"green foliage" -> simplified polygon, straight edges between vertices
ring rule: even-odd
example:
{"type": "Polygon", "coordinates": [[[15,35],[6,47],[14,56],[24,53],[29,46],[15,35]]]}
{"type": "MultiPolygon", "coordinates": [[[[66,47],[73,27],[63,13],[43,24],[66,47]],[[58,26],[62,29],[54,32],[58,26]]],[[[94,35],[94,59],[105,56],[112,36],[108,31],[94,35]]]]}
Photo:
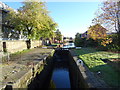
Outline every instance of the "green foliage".
{"type": "Polygon", "coordinates": [[[27,49],[25,50],[16,52],[10,55],[12,55],[13,56],[25,53],[29,52],[33,49],[27,49]]]}
{"type": "Polygon", "coordinates": [[[96,47],[100,44],[95,40],[94,40],[91,38],[90,38],[86,40],[86,47],[96,47]]]}
{"type": "Polygon", "coordinates": [[[80,35],[82,34],[76,33],[75,38],[75,43],[74,41],[75,45],[75,46],[79,47],[83,47],[84,45],[84,40],[87,40],[84,38],[80,38],[80,35]]]}
{"type": "Polygon", "coordinates": [[[82,47],[84,44],[84,43],[83,39],[82,39],[78,37],[76,37],[75,40],[75,46],[80,47],[78,46],[82,47]]]}
{"type": "Polygon", "coordinates": [[[39,0],[27,0],[23,2],[23,6],[20,8],[19,8],[17,12],[11,11],[10,12],[7,18],[7,20],[8,18],[12,26],[14,26],[14,28],[15,30],[21,32],[22,30],[22,34],[28,38],[29,39],[40,39],[40,37],[47,38],[45,37],[49,38],[48,37],[50,38],[54,36],[54,32],[56,29],[57,25],[48,14],[49,13],[46,7],[44,2],[42,2],[39,0]]]}
{"type": "Polygon", "coordinates": [[[2,36],[5,38],[13,38],[18,39],[19,37],[19,32],[17,31],[12,30],[14,29],[14,26],[15,22],[13,21],[15,21],[19,22],[15,19],[16,15],[13,9],[9,9],[5,11],[9,11],[7,13],[3,13],[4,18],[2,18],[2,24],[3,22],[2,31],[4,35],[2,36]]]}
{"type": "Polygon", "coordinates": [[[110,51],[120,51],[119,40],[119,38],[117,34],[115,33],[116,34],[111,34],[107,36],[111,38],[112,38],[112,43],[111,43],[105,47],[110,51]]]}
{"type": "Polygon", "coordinates": [[[63,40],[62,39],[62,35],[59,29],[57,29],[57,31],[55,33],[55,39],[57,39],[59,41],[63,40]]]}
{"type": "Polygon", "coordinates": [[[80,35],[82,34],[77,33],[75,39],[75,45],[79,47],[79,46],[82,47],[94,47],[98,46],[98,42],[97,42],[91,38],[87,39],[88,38],[81,38],[80,35]]]}

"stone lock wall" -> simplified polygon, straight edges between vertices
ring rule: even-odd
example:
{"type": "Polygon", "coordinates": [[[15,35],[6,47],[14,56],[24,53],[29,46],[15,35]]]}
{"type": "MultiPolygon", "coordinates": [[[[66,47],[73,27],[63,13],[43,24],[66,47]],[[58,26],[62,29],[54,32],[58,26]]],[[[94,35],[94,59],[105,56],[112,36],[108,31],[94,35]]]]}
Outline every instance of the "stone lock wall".
{"type": "Polygon", "coordinates": [[[5,88],[7,89],[9,87],[10,90],[11,89],[15,90],[13,89],[16,88],[14,89],[18,88],[27,88],[27,87],[30,83],[35,76],[36,78],[36,75],[37,73],[42,71],[44,69],[40,67],[44,67],[41,65],[43,62],[43,60],[41,61],[35,65],[35,66],[31,68],[23,74],[23,76],[19,79],[13,83],[11,84],[8,83],[5,88]],[[12,86],[10,87],[8,86],[12,86]]]}

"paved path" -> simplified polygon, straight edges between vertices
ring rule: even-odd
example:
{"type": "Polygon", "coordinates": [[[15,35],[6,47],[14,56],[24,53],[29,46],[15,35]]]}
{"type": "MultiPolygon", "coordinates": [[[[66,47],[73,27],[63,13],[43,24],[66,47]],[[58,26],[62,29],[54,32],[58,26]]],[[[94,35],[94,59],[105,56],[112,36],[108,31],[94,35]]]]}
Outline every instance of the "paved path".
{"type": "Polygon", "coordinates": [[[8,54],[4,54],[6,53],[0,51],[0,59],[3,59],[1,58],[7,55],[8,54]]]}
{"type": "Polygon", "coordinates": [[[0,66],[0,86],[1,86],[0,88],[4,86],[7,82],[14,82],[20,78],[31,68],[32,68],[33,63],[35,65],[40,61],[46,58],[51,53],[53,49],[45,49],[39,48],[35,48],[30,51],[25,53],[10,57],[10,58],[9,62],[5,63],[2,63],[1,61],[0,66]]]}

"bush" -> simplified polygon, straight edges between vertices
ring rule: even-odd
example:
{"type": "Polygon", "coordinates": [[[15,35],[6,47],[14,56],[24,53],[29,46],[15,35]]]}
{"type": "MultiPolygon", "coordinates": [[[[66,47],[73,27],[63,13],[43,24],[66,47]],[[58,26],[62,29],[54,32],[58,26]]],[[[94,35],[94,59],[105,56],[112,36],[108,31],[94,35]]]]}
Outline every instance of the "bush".
{"type": "Polygon", "coordinates": [[[75,46],[79,47],[83,47],[85,44],[85,38],[77,38],[79,37],[75,38],[75,46]]]}
{"type": "Polygon", "coordinates": [[[112,44],[111,42],[108,46],[107,44],[107,49],[111,51],[120,51],[119,40],[119,38],[117,34],[112,34],[107,37],[112,38],[112,44]]]}
{"type": "Polygon", "coordinates": [[[111,51],[120,51],[120,46],[113,44],[111,44],[107,46],[107,49],[111,51]]]}
{"type": "Polygon", "coordinates": [[[100,45],[100,46],[97,47],[96,50],[101,51],[107,51],[108,49],[108,48],[100,45]]]}
{"type": "Polygon", "coordinates": [[[98,42],[90,38],[91,39],[86,40],[86,47],[97,47],[98,46],[98,42]]]}
{"type": "Polygon", "coordinates": [[[85,47],[97,47],[98,46],[98,42],[90,38],[91,39],[83,38],[75,38],[75,44],[76,46],[85,47]]]}

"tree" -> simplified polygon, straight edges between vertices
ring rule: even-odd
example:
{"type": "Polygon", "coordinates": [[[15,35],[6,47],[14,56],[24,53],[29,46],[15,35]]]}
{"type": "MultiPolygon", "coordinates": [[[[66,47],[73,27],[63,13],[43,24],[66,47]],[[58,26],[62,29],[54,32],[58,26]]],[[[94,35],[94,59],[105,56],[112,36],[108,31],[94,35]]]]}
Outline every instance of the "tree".
{"type": "Polygon", "coordinates": [[[96,47],[98,44],[96,41],[91,38],[88,39],[87,37],[82,37],[82,34],[76,33],[75,38],[75,44],[76,46],[85,47],[96,47]]]}
{"type": "Polygon", "coordinates": [[[106,32],[107,30],[99,24],[95,24],[97,25],[90,26],[88,32],[89,38],[93,38],[95,40],[105,38],[107,36],[106,32]]]}
{"type": "Polygon", "coordinates": [[[55,33],[55,39],[58,39],[56,40],[61,41],[62,39],[62,35],[60,31],[59,30],[58,28],[57,31],[55,33]]]}
{"type": "Polygon", "coordinates": [[[20,9],[19,10],[21,16],[19,16],[21,21],[21,25],[25,28],[24,31],[25,32],[27,32],[28,38],[31,39],[40,39],[38,38],[43,37],[45,40],[45,38],[49,38],[50,41],[51,39],[54,35],[54,32],[56,29],[57,24],[56,24],[48,14],[48,12],[45,6],[45,3],[41,2],[38,1],[40,0],[30,0],[28,1],[32,1],[30,2],[24,2],[24,6],[20,9]],[[33,1],[35,1],[35,2],[31,2],[33,1]]]}
{"type": "MultiPolygon", "coordinates": [[[[105,0],[102,4],[102,7],[97,10],[97,13],[96,18],[93,19],[93,22],[96,23],[102,24],[103,26],[107,28],[108,31],[109,29],[110,34],[112,32],[116,32],[117,36],[116,35],[116,40],[118,45],[116,46],[119,46],[120,41],[119,43],[120,29],[120,17],[119,19],[120,15],[120,1],[116,2],[118,1],[112,0],[108,0],[106,2],[105,0]]],[[[105,42],[107,41],[102,41],[105,42]]]]}
{"type": "Polygon", "coordinates": [[[10,11],[10,12],[7,18],[10,22],[11,25],[14,26],[14,29],[19,32],[20,35],[21,31],[23,35],[27,37],[27,39],[29,39],[27,43],[30,44],[31,39],[40,39],[40,37],[47,38],[52,38],[54,36],[54,32],[56,29],[57,25],[48,14],[50,12],[48,12],[44,2],[42,2],[39,0],[26,0],[23,2],[23,6],[20,8],[19,8],[17,12],[10,11]]]}
{"type": "Polygon", "coordinates": [[[39,29],[40,31],[43,26],[44,28],[43,23],[47,22],[44,19],[48,12],[47,11],[43,2],[39,2],[39,0],[29,0],[30,1],[29,2],[25,2],[27,1],[28,1],[28,0],[24,1],[23,3],[23,6],[15,12],[14,10],[10,9],[9,10],[9,14],[8,12],[7,17],[4,18],[4,21],[7,26],[11,26],[15,28],[13,29],[17,32],[19,32],[19,35],[22,31],[24,35],[29,39],[34,39],[35,37],[36,32],[37,32],[39,29]]]}
{"type": "Polygon", "coordinates": [[[44,42],[47,38],[50,42],[51,45],[53,42],[53,40],[55,36],[56,27],[58,26],[57,23],[54,22],[51,17],[46,17],[47,21],[46,19],[47,22],[43,25],[46,26],[40,30],[39,29],[39,33],[38,31],[37,34],[38,36],[36,37],[42,38],[42,39],[44,42]]]}
{"type": "Polygon", "coordinates": [[[88,31],[88,35],[89,37],[87,38],[92,38],[94,40],[100,41],[101,43],[101,45],[106,46],[106,44],[108,44],[112,42],[112,39],[111,38],[107,38],[106,30],[107,32],[107,30],[99,24],[95,24],[97,25],[90,26],[88,31]]]}
{"type": "Polygon", "coordinates": [[[43,28],[44,28],[47,21],[46,22],[46,17],[48,13],[48,12],[45,7],[45,4],[43,2],[39,2],[39,0],[28,0],[31,2],[23,2],[24,5],[18,10],[17,17],[19,19],[19,23],[16,27],[16,28],[21,30],[21,26],[22,28],[23,26],[24,30],[22,29],[23,32],[27,33],[28,40],[29,39],[35,39],[39,37],[36,37],[37,32],[43,28]]]}
{"type": "Polygon", "coordinates": [[[49,19],[45,21],[47,21],[44,28],[43,28],[39,31],[37,35],[39,35],[39,37],[42,37],[44,39],[49,38],[49,39],[52,44],[52,41],[55,36],[56,27],[58,26],[57,23],[56,23],[52,20],[53,19],[49,17],[46,19],[49,19]]]}
{"type": "Polygon", "coordinates": [[[108,1],[104,1],[102,4],[102,7],[98,9],[100,10],[97,10],[97,17],[93,19],[93,21],[104,25],[107,29],[109,29],[110,32],[115,31],[119,34],[120,32],[120,22],[119,18],[120,12],[120,1],[118,2],[117,2],[114,0],[106,0],[108,1]]]}
{"type": "Polygon", "coordinates": [[[83,46],[81,47],[85,46],[85,42],[86,38],[81,38],[80,36],[82,35],[80,33],[76,33],[75,38],[75,46],[83,46]]]}
{"type": "Polygon", "coordinates": [[[19,34],[18,31],[16,31],[14,30],[14,23],[17,20],[15,19],[16,16],[15,16],[16,14],[15,14],[16,12],[12,9],[11,8],[8,8],[6,11],[3,11],[4,13],[2,13],[3,15],[2,16],[4,17],[2,18],[2,32],[3,32],[3,38],[8,38],[8,39],[12,39],[13,37],[14,39],[18,39],[19,38],[19,34]],[[14,21],[14,22],[13,22],[14,21]]]}

